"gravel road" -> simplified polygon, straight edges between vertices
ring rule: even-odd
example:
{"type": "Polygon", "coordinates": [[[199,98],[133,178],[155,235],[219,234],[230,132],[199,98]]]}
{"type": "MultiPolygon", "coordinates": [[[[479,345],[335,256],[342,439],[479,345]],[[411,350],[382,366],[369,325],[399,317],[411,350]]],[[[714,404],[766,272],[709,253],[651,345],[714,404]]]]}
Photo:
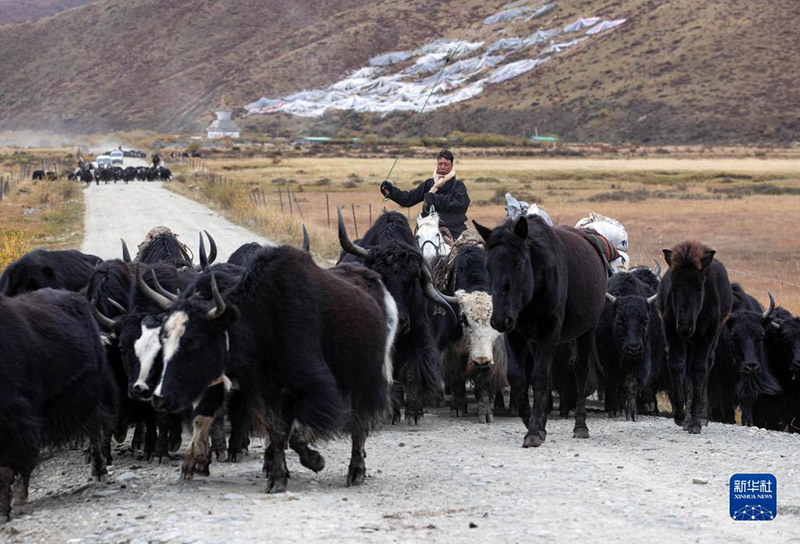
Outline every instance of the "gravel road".
{"type": "Polygon", "coordinates": [[[179,460],[162,467],[138,461],[129,453],[117,454],[110,484],[87,484],[89,469],[77,451],[61,452],[41,464],[32,477],[32,514],[21,516],[0,529],[0,539],[15,542],[420,542],[600,542],[613,537],[621,542],[774,543],[800,541],[800,440],[794,435],[712,423],[699,435],[688,435],[668,419],[645,417],[635,423],[590,414],[590,440],[571,439],[572,420],[551,419],[547,442],[539,449],[521,449],[524,426],[516,419],[498,417],[492,425],[479,424],[474,417],[454,419],[446,408],[429,412],[419,426],[385,426],[367,441],[367,481],[359,488],[344,487],[350,446],[343,440],[320,445],[328,465],[319,475],[301,467],[295,453],[286,454],[291,476],[287,494],[266,495],[261,471],[262,441],[254,438],[250,454],[239,464],[213,463],[210,477],[179,483],[179,460]],[[770,472],[777,476],[779,515],[771,522],[734,522],[728,514],[728,481],[736,472],[770,472]]]}
{"type": "Polygon", "coordinates": [[[255,241],[263,244],[268,240],[230,222],[215,212],[198,203],[165,189],[162,182],[134,182],[127,184],[119,182],[115,184],[90,185],[84,191],[86,208],[84,240],[80,250],[106,258],[121,258],[121,247],[120,238],[124,238],[134,258],[136,248],[151,228],[162,225],[170,228],[194,253],[196,264],[198,261],[198,233],[205,228],[215,239],[219,251],[217,262],[223,262],[243,243],[255,241]]]}
{"type": "MultiPolygon", "coordinates": [[[[697,435],[688,435],[666,418],[643,417],[635,423],[590,413],[588,441],[571,439],[573,420],[550,419],[547,442],[541,448],[521,449],[524,428],[518,418],[497,417],[493,425],[478,424],[474,415],[456,420],[446,408],[430,410],[419,426],[385,425],[367,440],[367,481],[359,488],[344,487],[350,448],[345,440],[319,444],[327,462],[325,470],[317,475],[300,466],[295,453],[286,454],[291,474],[287,494],[267,495],[261,473],[262,441],[255,437],[248,456],[239,464],[213,463],[210,476],[181,484],[178,459],[161,466],[140,461],[123,445],[117,448],[109,484],[88,484],[89,470],[78,450],[61,450],[42,462],[32,476],[30,508],[0,528],[0,542],[419,542],[461,543],[600,542],[612,538],[621,542],[779,543],[800,541],[800,436],[713,423],[697,435]],[[728,480],[736,472],[769,472],[777,476],[779,515],[771,522],[733,522],[728,515],[728,480]]],[[[258,238],[222,220],[217,214],[163,189],[158,183],[88,187],[85,249],[105,257],[119,255],[119,236],[135,244],[151,226],[163,224],[177,231],[185,241],[194,242],[199,228],[207,228],[219,242],[221,259],[242,242],[258,238]]]]}

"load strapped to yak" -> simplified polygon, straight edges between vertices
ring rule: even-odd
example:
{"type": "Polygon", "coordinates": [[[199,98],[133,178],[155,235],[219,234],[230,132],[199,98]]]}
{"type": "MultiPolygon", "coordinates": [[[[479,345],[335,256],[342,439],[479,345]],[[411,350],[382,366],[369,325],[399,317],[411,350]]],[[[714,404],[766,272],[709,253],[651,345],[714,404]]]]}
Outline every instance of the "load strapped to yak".
{"type": "MultiPolygon", "coordinates": [[[[578,221],[574,228],[588,230],[600,237],[592,243],[596,245],[597,250],[603,254],[613,272],[627,271],[629,266],[628,245],[628,236],[625,228],[618,220],[591,211],[589,216],[578,221]]],[[[553,222],[547,213],[534,203],[529,204],[518,200],[509,193],[505,193],[506,211],[509,219],[514,220],[521,216],[540,215],[548,225],[553,226],[553,222]]]]}
{"type": "Polygon", "coordinates": [[[582,229],[591,229],[606,239],[612,248],[616,250],[618,257],[613,260],[609,259],[609,263],[614,272],[627,271],[629,266],[628,245],[628,236],[625,227],[618,221],[610,217],[591,212],[589,216],[581,219],[576,223],[575,228],[582,229]]]}

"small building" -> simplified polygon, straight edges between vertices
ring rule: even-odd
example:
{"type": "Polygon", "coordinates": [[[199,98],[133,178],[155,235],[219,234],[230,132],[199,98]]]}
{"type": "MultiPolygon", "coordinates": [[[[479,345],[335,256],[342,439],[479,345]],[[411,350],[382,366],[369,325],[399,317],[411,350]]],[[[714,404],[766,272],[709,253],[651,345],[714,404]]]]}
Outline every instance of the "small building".
{"type": "Polygon", "coordinates": [[[240,131],[237,125],[231,120],[232,110],[226,106],[224,94],[223,93],[220,106],[216,113],[217,119],[212,122],[207,129],[207,139],[215,139],[229,137],[238,138],[240,135],[240,131]]]}

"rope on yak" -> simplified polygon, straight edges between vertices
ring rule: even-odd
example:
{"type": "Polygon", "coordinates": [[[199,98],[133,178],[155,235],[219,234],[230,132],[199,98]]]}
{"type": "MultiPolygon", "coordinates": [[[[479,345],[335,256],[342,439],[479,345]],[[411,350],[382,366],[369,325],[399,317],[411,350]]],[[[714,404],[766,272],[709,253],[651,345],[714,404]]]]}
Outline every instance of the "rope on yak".
{"type": "MultiPolygon", "coordinates": [[[[421,109],[416,113],[409,132],[412,133],[421,115],[424,111],[430,98],[434,91],[445,69],[449,63],[454,57],[460,47],[459,43],[457,46],[449,50],[444,60],[445,61],[443,66],[439,72],[435,81],[421,109]]],[[[387,175],[384,179],[389,180],[395,166],[402,155],[403,151],[400,151],[394,161],[387,175]]],[[[389,197],[383,197],[382,201],[386,201],[389,197]]]]}

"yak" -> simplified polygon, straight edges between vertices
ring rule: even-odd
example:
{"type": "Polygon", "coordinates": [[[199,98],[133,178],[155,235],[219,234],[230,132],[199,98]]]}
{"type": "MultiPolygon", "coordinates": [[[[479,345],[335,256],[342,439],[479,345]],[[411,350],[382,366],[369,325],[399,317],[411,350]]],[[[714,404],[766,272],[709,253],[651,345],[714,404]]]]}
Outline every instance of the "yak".
{"type": "Polygon", "coordinates": [[[715,256],[715,250],[697,241],[683,241],[671,248],[663,250],[665,261],[669,266],[659,286],[657,302],[662,321],[667,350],[667,360],[672,382],[672,401],[674,422],[692,434],[700,434],[702,424],[707,412],[707,387],[709,370],[713,362],[713,354],[720,334],[731,312],[733,297],[731,286],[725,266],[715,256]]]}
{"type": "Polygon", "coordinates": [[[82,253],[76,250],[54,250],[36,249],[24,255],[7,266],[0,277],[0,293],[11,296],[44,288],[62,289],[77,292],[83,289],[87,284],[90,276],[96,265],[103,261],[99,257],[82,253]]]}
{"type": "Polygon", "coordinates": [[[27,501],[29,480],[42,446],[63,444],[87,436],[90,444],[91,475],[96,482],[107,479],[106,463],[110,463],[109,439],[113,426],[117,402],[113,376],[105,357],[98,329],[92,318],[89,303],[77,293],[48,289],[41,289],[14,297],[0,296],[0,344],[3,348],[0,367],[4,379],[0,381],[0,476],[0,517],[7,521],[11,512],[11,485],[19,477],[15,500],[16,506],[23,506],[27,501]]]}

